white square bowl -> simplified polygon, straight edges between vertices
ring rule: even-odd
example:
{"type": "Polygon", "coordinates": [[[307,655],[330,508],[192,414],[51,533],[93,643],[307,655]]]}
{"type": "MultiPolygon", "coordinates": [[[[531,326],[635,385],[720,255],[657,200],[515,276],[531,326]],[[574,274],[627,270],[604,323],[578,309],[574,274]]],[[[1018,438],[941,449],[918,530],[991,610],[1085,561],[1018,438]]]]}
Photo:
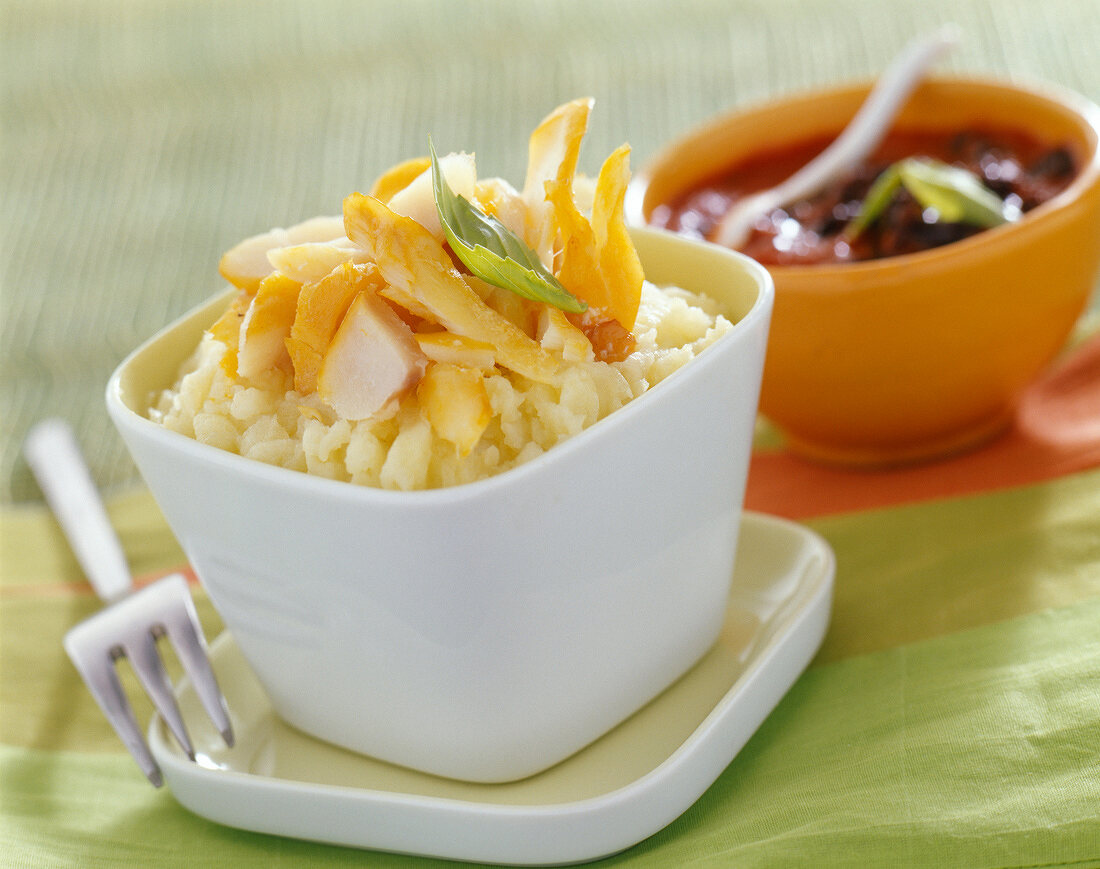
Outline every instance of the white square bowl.
{"type": "Polygon", "coordinates": [[[633,713],[689,669],[717,639],[729,592],[773,296],[766,270],[740,254],[649,230],[632,231],[648,280],[707,294],[737,325],[700,356],[621,409],[533,461],[477,483],[420,492],[393,492],[327,480],[245,459],[169,431],[146,417],[152,396],[173,384],[180,366],[229,299],[221,294],[155,336],[123,361],[107,385],[108,410],[201,581],[282,718],[307,733],[362,753],[434,774],[471,781],[502,782],[534,774],[573,754],[633,713]]]}

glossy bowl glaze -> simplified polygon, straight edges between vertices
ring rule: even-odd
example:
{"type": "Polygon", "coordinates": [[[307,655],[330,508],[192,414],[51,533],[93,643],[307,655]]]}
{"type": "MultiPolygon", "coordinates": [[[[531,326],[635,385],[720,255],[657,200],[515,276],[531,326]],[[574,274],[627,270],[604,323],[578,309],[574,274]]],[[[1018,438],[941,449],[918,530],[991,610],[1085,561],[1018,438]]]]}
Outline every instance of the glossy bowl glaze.
{"type": "MultiPolygon", "coordinates": [[[[980,443],[1005,428],[1020,393],[1056,356],[1089,298],[1100,268],[1100,108],[1074,94],[1048,87],[1024,88],[1001,82],[936,78],[919,86],[899,116],[897,126],[947,132],[982,125],[1023,129],[1048,145],[1070,144],[1081,160],[1080,173],[1066,190],[1019,220],[937,249],[885,259],[850,264],[768,267],[776,284],[776,300],[761,397],[761,411],[784,430],[792,449],[828,462],[867,466],[903,463],[943,456],[980,443]]],[[[838,133],[868,94],[869,84],[793,96],[718,118],[669,145],[638,173],[627,199],[628,220],[643,224],[656,208],[760,151],[838,133]]]]}
{"type": "Polygon", "coordinates": [[[535,460],[483,481],[439,490],[397,493],[323,479],[241,458],[165,429],[146,418],[151,396],[174,383],[177,371],[229,298],[217,297],[147,342],[120,365],[107,389],[108,410],[212,600],[283,719],[314,736],[381,759],[443,776],[475,781],[507,781],[533,774],[571,755],[634,712],[691,667],[717,639],[728,597],[773,296],[768,272],[746,257],[658,232],[638,229],[634,237],[649,280],[702,292],[718,300],[736,326],[696,359],[626,406],[535,460]]]}

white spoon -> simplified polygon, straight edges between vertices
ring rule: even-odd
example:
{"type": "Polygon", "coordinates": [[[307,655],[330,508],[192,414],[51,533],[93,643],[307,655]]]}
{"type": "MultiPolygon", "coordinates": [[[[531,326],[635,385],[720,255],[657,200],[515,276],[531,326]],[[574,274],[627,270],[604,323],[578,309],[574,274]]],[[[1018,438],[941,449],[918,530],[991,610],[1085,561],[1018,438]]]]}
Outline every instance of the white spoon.
{"type": "Polygon", "coordinates": [[[931,64],[959,41],[959,29],[953,25],[948,25],[928,36],[912,40],[883,73],[857,113],[838,137],[819,155],[779,185],[740,200],[724,215],[714,239],[717,243],[733,248],[743,245],[759,216],[811,195],[859,163],[878,146],[899,110],[931,64]]]}

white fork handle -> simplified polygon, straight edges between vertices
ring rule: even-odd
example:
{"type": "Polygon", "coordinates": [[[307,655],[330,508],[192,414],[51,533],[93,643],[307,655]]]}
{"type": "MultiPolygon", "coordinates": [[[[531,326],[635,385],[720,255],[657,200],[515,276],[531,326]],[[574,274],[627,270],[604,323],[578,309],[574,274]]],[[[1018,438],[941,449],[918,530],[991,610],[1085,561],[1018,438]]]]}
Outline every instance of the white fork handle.
{"type": "Polygon", "coordinates": [[[81,566],[100,598],[106,602],[113,602],[125,596],[132,589],[132,579],[122,547],[109,521],[105,509],[69,424],[59,419],[47,419],[35,425],[27,435],[24,445],[24,454],[50,506],[62,527],[81,566]]]}
{"type": "Polygon", "coordinates": [[[795,200],[811,195],[863,159],[875,149],[886,133],[895,116],[927,69],[940,55],[959,41],[959,29],[953,25],[947,25],[928,36],[912,40],[881,76],[853,119],[837,138],[819,155],[779,185],[741,200],[723,217],[715,237],[716,243],[735,248],[743,244],[758,217],[795,200]]]}

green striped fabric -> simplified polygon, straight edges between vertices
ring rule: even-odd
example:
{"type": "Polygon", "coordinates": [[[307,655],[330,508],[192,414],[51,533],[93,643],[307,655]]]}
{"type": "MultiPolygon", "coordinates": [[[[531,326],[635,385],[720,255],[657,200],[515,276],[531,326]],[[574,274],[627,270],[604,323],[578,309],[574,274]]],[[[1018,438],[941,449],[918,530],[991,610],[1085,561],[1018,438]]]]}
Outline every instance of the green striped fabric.
{"type": "MultiPolygon", "coordinates": [[[[961,499],[833,517],[809,523],[832,543],[840,564],[833,621],[822,651],[805,675],[703,798],[672,825],[608,863],[654,867],[754,865],[977,867],[1100,865],[1100,525],[1100,470],[1051,483],[961,499]]],[[[4,574],[0,592],[0,691],[4,708],[0,733],[0,852],[3,865],[136,867],[310,865],[428,866],[432,861],[355,851],[235,831],[191,815],[166,793],[150,789],[62,657],[62,632],[98,606],[75,566],[50,576],[4,574]]],[[[142,539],[166,540],[163,522],[145,491],[116,502],[112,513],[137,561],[160,573],[177,555],[170,546],[162,563],[140,553],[142,539]]],[[[22,510],[15,517],[22,539],[5,541],[5,551],[47,547],[56,530],[44,509],[22,510]]],[[[195,594],[209,636],[221,625],[200,590],[195,594]]],[[[129,691],[143,720],[152,711],[132,682],[129,691]]]]}
{"type": "Polygon", "coordinates": [[[0,295],[0,501],[22,501],[39,497],[16,448],[27,428],[42,416],[62,412],[76,425],[100,485],[115,487],[132,482],[136,474],[103,409],[102,391],[108,375],[130,348],[216,290],[219,254],[243,237],[319,214],[338,213],[343,197],[398,161],[426,152],[429,134],[443,150],[475,150],[483,172],[522,182],[529,132],[545,113],[567,99],[590,94],[597,100],[580,167],[593,174],[610,150],[628,140],[637,167],[663,143],[716,113],[793,90],[876,75],[906,40],[952,19],[965,31],[964,43],[938,66],[943,71],[1058,83],[1100,102],[1100,19],[1093,0],[689,0],[661,3],[626,0],[527,2],[484,0],[457,8],[446,0],[357,3],[350,0],[0,0],[0,149],[0,295]]]}
{"type": "MultiPolygon", "coordinates": [[[[238,831],[196,817],[145,781],[99,713],[60,649],[63,633],[98,607],[17,450],[26,429],[43,415],[62,414],[75,424],[136,574],[146,579],[186,566],[181,551],[107,421],[101,396],[109,373],[128,349],[216,289],[219,253],[247,234],[339,209],[341,198],[399,160],[425,152],[429,133],[441,148],[476,150],[483,171],[522,181],[527,134],[544,113],[566,99],[590,93],[598,99],[581,167],[594,172],[600,158],[626,139],[638,166],[670,138],[719,111],[817,84],[872,76],[910,37],[953,19],[967,36],[944,70],[1055,82],[1100,101],[1100,15],[1093,0],[689,0],[681,2],[380,2],[263,0],[0,0],[0,355],[0,867],[146,867],[447,866],[451,863],[333,847],[238,831]]],[[[814,663],[715,784],[678,821],[606,864],[636,867],[815,866],[995,867],[1100,866],[1100,470],[1092,468],[1039,483],[810,519],[839,556],[835,608],[829,633],[814,663]]],[[[209,637],[222,630],[213,606],[197,586],[195,598],[209,637]]],[[[141,720],[152,711],[128,678],[141,720]]],[[[1100,322],[1096,303],[1083,336],[1095,335],[1100,322]]],[[[759,447],[778,447],[762,427],[759,447]]]]}

